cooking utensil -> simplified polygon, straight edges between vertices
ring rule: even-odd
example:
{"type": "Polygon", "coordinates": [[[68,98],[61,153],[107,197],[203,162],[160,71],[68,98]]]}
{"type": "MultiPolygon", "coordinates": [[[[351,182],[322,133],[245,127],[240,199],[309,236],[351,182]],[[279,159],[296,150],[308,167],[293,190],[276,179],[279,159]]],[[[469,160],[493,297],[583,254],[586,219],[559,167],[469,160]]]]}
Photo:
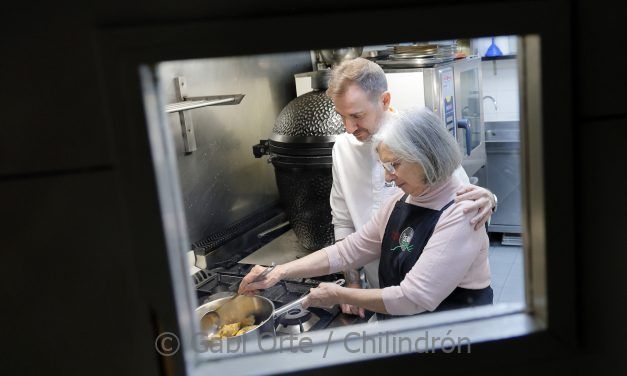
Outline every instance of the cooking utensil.
{"type": "MultiPolygon", "coordinates": [[[[224,299],[222,304],[214,309],[205,313],[201,320],[201,328],[206,331],[210,333],[215,333],[222,322],[224,322],[221,312],[226,312],[230,309],[229,305],[234,301],[239,298],[245,296],[241,294],[237,293],[231,297],[223,298],[224,299]]],[[[258,281],[262,279],[275,268],[276,264],[272,262],[271,266],[268,267],[251,282],[254,282],[258,281]]]]}
{"type": "Polygon", "coordinates": [[[346,47],[348,48],[331,49],[327,49],[319,50],[320,55],[326,65],[330,66],[334,66],[339,64],[346,60],[356,59],[354,58],[360,57],[363,51],[363,47],[346,47]]]}
{"type": "MultiPolygon", "coordinates": [[[[274,312],[275,318],[277,318],[296,306],[300,305],[308,296],[309,292],[298,299],[281,307],[274,312]]],[[[332,283],[342,286],[344,285],[345,281],[344,279],[339,279],[335,281],[332,283]]]]}
{"type": "MultiPolygon", "coordinates": [[[[220,317],[226,322],[240,322],[251,315],[255,317],[255,324],[258,324],[259,334],[269,332],[274,333],[274,323],[273,319],[274,305],[269,299],[259,296],[244,296],[233,301],[228,305],[232,308],[221,313],[220,317]]],[[[196,314],[201,323],[201,331],[209,336],[215,334],[214,323],[205,321],[204,325],[208,325],[210,327],[203,327],[203,318],[207,312],[214,311],[223,305],[225,301],[230,299],[227,297],[214,300],[204,304],[196,308],[196,314]]]]}
{"type": "Polygon", "coordinates": [[[386,68],[415,68],[430,67],[434,65],[454,60],[454,56],[446,59],[438,58],[434,58],[424,59],[418,58],[414,59],[384,60],[377,61],[377,63],[386,68]]]}
{"type": "MultiPolygon", "coordinates": [[[[255,317],[255,323],[258,323],[256,328],[240,335],[247,338],[256,338],[262,334],[269,332],[275,335],[275,328],[274,321],[293,308],[301,304],[306,299],[309,293],[292,302],[288,303],[277,309],[274,308],[274,304],[267,298],[260,296],[249,296],[243,295],[239,298],[234,300],[223,309],[220,309],[228,298],[218,299],[205,304],[195,309],[201,321],[201,330],[207,333],[210,338],[223,323],[233,323],[242,321],[251,315],[255,317]],[[219,321],[213,321],[217,318],[211,313],[220,310],[219,321]]],[[[338,279],[335,283],[341,286],[345,284],[345,279],[338,279]]]]}
{"type": "MultiPolygon", "coordinates": [[[[276,267],[276,263],[274,262],[272,262],[270,266],[266,267],[263,272],[258,275],[251,283],[256,282],[261,280],[268,274],[276,267]]],[[[238,284],[238,288],[239,290],[239,286],[238,284]]],[[[238,294],[236,295],[240,295],[242,294],[238,294]]],[[[241,280],[240,283],[241,285],[241,280]]]]}

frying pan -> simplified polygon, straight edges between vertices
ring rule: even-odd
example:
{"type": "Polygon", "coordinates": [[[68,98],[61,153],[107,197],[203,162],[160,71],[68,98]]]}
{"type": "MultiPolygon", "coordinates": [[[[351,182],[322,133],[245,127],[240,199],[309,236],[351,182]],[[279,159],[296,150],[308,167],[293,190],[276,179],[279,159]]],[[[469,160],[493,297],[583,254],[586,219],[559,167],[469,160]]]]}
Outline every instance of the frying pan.
{"type": "MultiPolygon", "coordinates": [[[[253,339],[259,339],[264,332],[276,335],[275,326],[275,320],[293,308],[302,304],[309,294],[307,294],[292,302],[288,303],[277,309],[275,309],[273,302],[266,298],[258,295],[254,296],[249,296],[243,295],[236,298],[228,297],[220,298],[204,304],[198,307],[195,311],[198,319],[201,323],[205,321],[204,325],[201,325],[201,331],[208,334],[207,329],[215,325],[219,327],[224,324],[228,324],[242,321],[251,315],[254,315],[256,328],[239,336],[231,337],[229,339],[239,338],[242,337],[246,340],[253,339]],[[220,311],[219,322],[215,323],[210,320],[202,320],[208,313],[214,311],[220,307],[226,302],[230,303],[220,311]]],[[[341,286],[346,280],[340,279],[334,282],[341,286]]]]}

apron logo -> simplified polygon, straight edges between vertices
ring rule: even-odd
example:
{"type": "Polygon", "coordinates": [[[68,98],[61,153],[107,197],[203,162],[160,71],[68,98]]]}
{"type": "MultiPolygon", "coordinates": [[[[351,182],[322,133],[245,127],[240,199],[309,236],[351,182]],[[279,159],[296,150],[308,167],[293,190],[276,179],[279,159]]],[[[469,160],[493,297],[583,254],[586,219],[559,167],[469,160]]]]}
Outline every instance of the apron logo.
{"type": "Polygon", "coordinates": [[[413,245],[410,244],[414,234],[414,230],[410,227],[407,227],[400,235],[399,242],[398,246],[391,249],[393,251],[398,249],[399,247],[401,251],[411,252],[413,245]]]}

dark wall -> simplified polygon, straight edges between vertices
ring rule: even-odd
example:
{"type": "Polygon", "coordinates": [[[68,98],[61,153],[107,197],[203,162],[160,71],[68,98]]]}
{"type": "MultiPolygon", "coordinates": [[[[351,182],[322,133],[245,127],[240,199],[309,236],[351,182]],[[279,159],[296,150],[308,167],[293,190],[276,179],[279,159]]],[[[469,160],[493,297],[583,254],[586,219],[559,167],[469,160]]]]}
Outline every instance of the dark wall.
{"type": "MultiPolygon", "coordinates": [[[[186,2],[122,1],[77,2],[18,3],[4,9],[0,31],[2,87],[0,101],[3,111],[0,136],[1,287],[2,291],[2,374],[30,374],[45,371],[62,374],[157,374],[179,369],[180,364],[161,363],[152,348],[153,334],[163,329],[158,312],[168,312],[173,304],[168,295],[156,297],[145,290],[149,282],[161,294],[170,290],[169,275],[163,272],[164,240],[157,230],[161,227],[152,172],[148,167],[139,176],[127,177],[123,165],[151,166],[145,155],[125,149],[113,141],[121,136],[112,118],[98,34],[119,27],[159,26],[191,21],[337,10],[351,11],[355,6],[349,1],[272,2],[242,1],[219,2],[197,1],[186,2]],[[143,200],[131,200],[127,186],[129,180],[141,182],[143,200]]],[[[627,99],[624,93],[627,76],[621,73],[620,64],[626,57],[621,30],[624,13],[607,0],[583,0],[575,2],[551,1],[554,11],[569,15],[570,22],[563,35],[572,46],[572,93],[562,93],[574,100],[571,124],[544,124],[548,127],[573,127],[573,138],[564,139],[574,154],[574,179],[562,184],[574,186],[574,200],[555,204],[570,209],[576,230],[571,249],[578,276],[572,287],[576,300],[580,346],[562,356],[520,364],[509,341],[478,355],[471,369],[481,375],[549,371],[579,374],[592,370],[601,374],[619,374],[627,371],[624,353],[627,334],[627,272],[627,219],[623,213],[627,205],[622,168],[627,158],[627,99]]],[[[398,362],[412,362],[406,357],[345,366],[340,370],[387,371],[398,362]]],[[[489,21],[494,4],[476,1],[448,1],[447,7],[474,6],[482,10],[484,24],[489,21]]],[[[465,370],[466,364],[435,355],[429,362],[445,366],[442,370],[465,370]]],[[[359,9],[396,8],[410,2],[361,1],[359,9]]],[[[569,164],[548,149],[547,159],[554,165],[569,164]]],[[[375,38],[381,31],[369,25],[362,30],[375,38]]],[[[120,102],[134,95],[120,88],[120,102]]],[[[443,24],[453,36],[465,32],[443,24]]],[[[321,24],[319,32],[342,26],[321,24]]],[[[537,14],[538,19],[552,18],[552,14],[537,14]]],[[[435,2],[415,1],[429,7],[435,2]]]]}

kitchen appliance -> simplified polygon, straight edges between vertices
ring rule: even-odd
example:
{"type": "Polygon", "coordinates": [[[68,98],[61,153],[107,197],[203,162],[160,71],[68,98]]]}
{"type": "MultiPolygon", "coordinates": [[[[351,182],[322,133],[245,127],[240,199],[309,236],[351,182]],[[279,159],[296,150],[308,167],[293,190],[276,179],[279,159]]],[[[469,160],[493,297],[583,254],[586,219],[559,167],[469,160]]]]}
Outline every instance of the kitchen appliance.
{"type": "Polygon", "coordinates": [[[382,67],[393,68],[417,68],[433,66],[435,64],[439,64],[453,60],[455,56],[456,44],[431,44],[393,46],[394,53],[390,54],[387,59],[381,59],[377,61],[382,67]]]}
{"type": "MultiPolygon", "coordinates": [[[[487,159],[485,139],[485,125],[484,121],[481,59],[477,56],[456,60],[453,64],[456,99],[456,112],[458,120],[457,139],[464,156],[462,164],[470,178],[474,175],[487,164],[487,159]]],[[[480,180],[480,186],[486,183],[480,180]]]]}
{"type": "MultiPolygon", "coordinates": [[[[407,49],[395,49],[396,55],[403,54],[394,59],[388,58],[375,60],[384,70],[392,97],[391,106],[398,110],[425,106],[431,109],[441,118],[450,134],[457,140],[463,156],[462,165],[470,178],[474,175],[486,164],[485,142],[481,83],[481,58],[474,56],[452,61],[453,46],[440,53],[438,48],[426,46],[416,47],[407,46],[407,49]]],[[[312,91],[320,71],[299,74],[295,75],[297,95],[305,95],[312,91]]]]}
{"type": "MultiPolygon", "coordinates": [[[[261,140],[259,144],[253,146],[253,152],[256,158],[269,154],[268,161],[274,165],[275,176],[281,202],[289,221],[301,244],[308,250],[318,250],[333,243],[334,239],[329,198],[332,182],[332,152],[335,136],[344,132],[343,120],[335,111],[334,106],[323,90],[314,90],[296,98],[285,106],[276,120],[271,137],[267,140],[261,140]]],[[[324,82],[323,71],[316,77],[324,82]]]]}
{"type": "Polygon", "coordinates": [[[363,47],[345,47],[347,48],[331,49],[325,49],[317,51],[321,59],[327,66],[331,67],[339,64],[346,60],[354,59],[361,56],[363,51],[363,47]]]}

